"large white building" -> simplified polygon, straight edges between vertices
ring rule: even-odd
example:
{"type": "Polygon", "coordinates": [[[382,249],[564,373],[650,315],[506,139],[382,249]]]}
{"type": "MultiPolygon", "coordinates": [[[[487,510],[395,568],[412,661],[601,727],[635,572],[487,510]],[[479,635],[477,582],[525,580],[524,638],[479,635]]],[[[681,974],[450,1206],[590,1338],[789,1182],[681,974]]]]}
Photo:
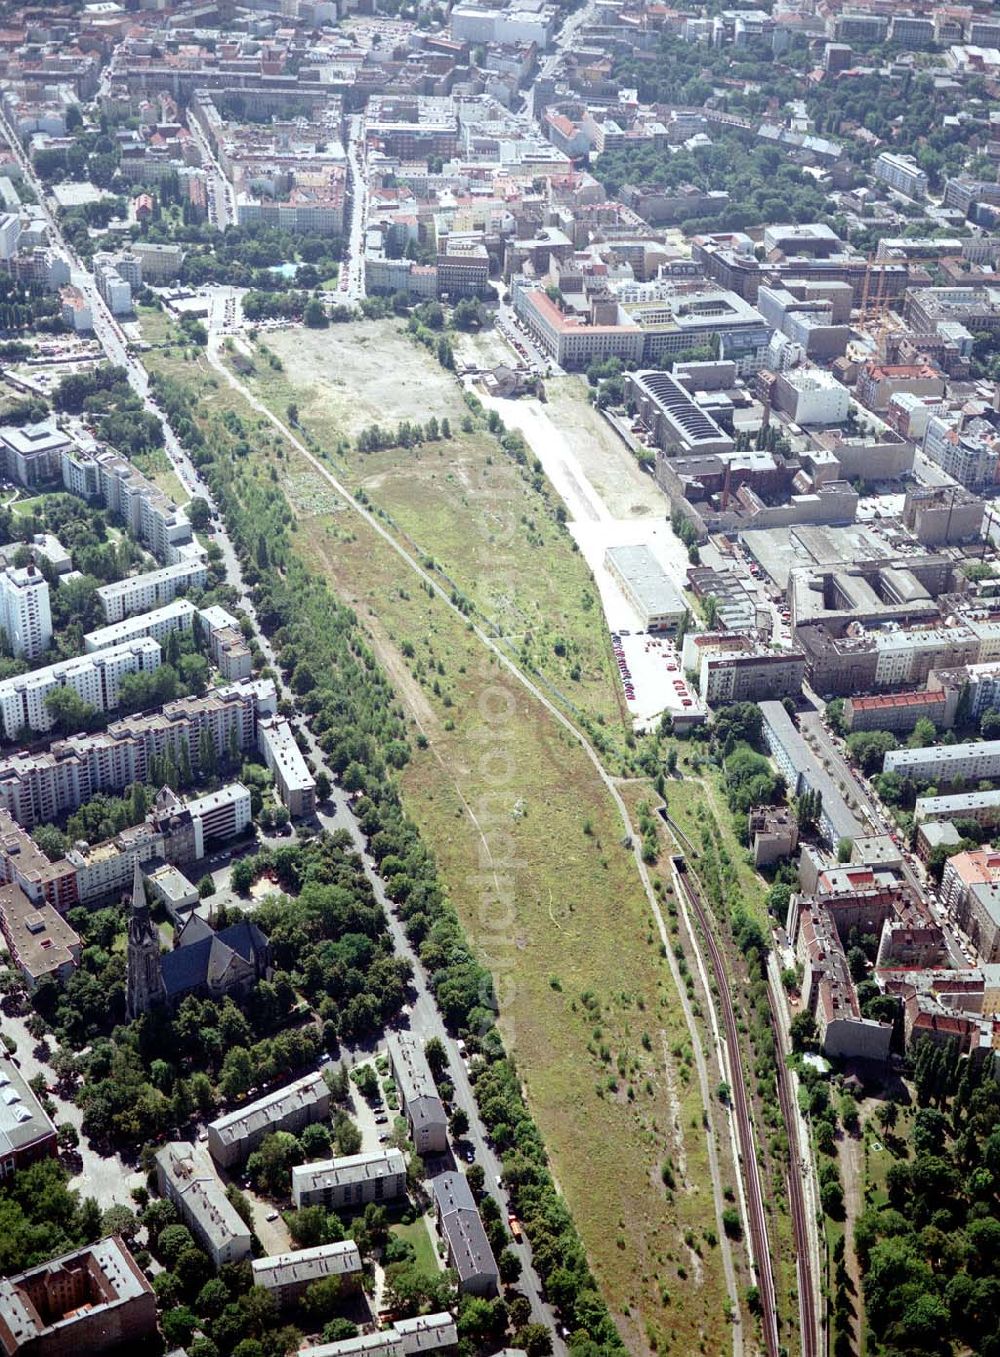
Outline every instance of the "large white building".
{"type": "Polygon", "coordinates": [[[180,590],[190,588],[203,588],[207,581],[207,568],[204,560],[181,560],[155,571],[102,586],[96,591],[109,623],[117,622],[133,614],[151,611],[172,601],[180,590]]]}
{"type": "Polygon", "coordinates": [[[248,788],[236,781],[187,803],[187,810],[191,813],[195,838],[195,856],[199,859],[204,856],[206,841],[236,837],[248,830],[252,820],[251,796],[248,788]]]}
{"type": "Polygon", "coordinates": [[[33,563],[21,568],[12,567],[0,573],[0,624],[15,657],[34,660],[48,649],[52,639],[52,626],[48,585],[40,570],[33,563]]]}
{"type": "Polygon", "coordinates": [[[153,611],[121,621],[85,634],[84,639],[85,652],[89,653],[124,644],[132,640],[150,637],[162,644],[173,631],[191,633],[198,610],[191,601],[181,598],[153,611]]]}
{"type": "Polygon", "coordinates": [[[277,717],[260,723],[258,731],[259,748],[269,770],[273,774],[278,792],[290,815],[297,817],[311,815],[315,812],[316,788],[315,780],[299,748],[287,719],[277,717]]]}
{"type": "Polygon", "coordinates": [[[111,710],[118,705],[121,680],[128,674],[154,671],[160,667],[161,651],[159,644],[150,638],[143,638],[114,648],[60,662],[29,673],[15,676],[0,682],[0,720],[5,738],[14,741],[25,728],[38,734],[52,729],[55,722],[45,701],[49,694],[62,687],[72,688],[82,700],[98,711],[111,710]]]}
{"type": "Polygon", "coordinates": [[[886,151],[879,155],[874,164],[874,177],[902,194],[912,198],[921,198],[926,197],[929,185],[928,176],[912,157],[886,151]]]}
{"type": "Polygon", "coordinates": [[[806,426],[840,425],[848,416],[850,405],[849,391],[831,373],[820,369],[797,369],[781,374],[777,379],[775,400],[779,409],[787,412],[795,423],[806,426]]]}
{"type": "Polygon", "coordinates": [[[66,489],[82,498],[99,502],[123,521],[131,533],[168,566],[186,558],[193,542],[190,524],[185,513],[123,457],[109,450],[93,450],[69,445],[61,453],[61,476],[66,489]]]}
{"type": "Polygon", "coordinates": [[[959,744],[891,750],[884,755],[883,772],[896,772],[900,777],[932,783],[942,789],[953,783],[975,782],[1000,776],[1000,739],[959,744]]]}

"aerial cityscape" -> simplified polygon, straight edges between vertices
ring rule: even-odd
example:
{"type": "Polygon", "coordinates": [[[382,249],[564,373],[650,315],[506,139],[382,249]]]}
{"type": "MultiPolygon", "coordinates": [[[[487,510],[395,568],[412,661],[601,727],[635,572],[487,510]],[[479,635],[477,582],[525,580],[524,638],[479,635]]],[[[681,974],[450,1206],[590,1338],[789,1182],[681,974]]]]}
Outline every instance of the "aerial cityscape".
{"type": "Polygon", "coordinates": [[[1000,6],[987,0],[766,0],[747,8],[637,0],[4,0],[0,39],[0,1357],[423,1357],[1000,1357],[1000,6]]]}

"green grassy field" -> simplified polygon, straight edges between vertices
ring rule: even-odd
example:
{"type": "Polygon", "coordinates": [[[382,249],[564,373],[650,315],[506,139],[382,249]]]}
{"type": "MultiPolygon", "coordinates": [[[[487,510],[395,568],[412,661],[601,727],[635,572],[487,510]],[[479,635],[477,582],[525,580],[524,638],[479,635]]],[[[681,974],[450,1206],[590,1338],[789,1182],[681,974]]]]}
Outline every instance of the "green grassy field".
{"type": "Polygon", "coordinates": [[[391,1226],[391,1233],[407,1241],[414,1247],[416,1264],[423,1270],[431,1273],[440,1270],[441,1265],[431,1237],[433,1226],[428,1218],[421,1217],[409,1224],[398,1223],[391,1226]]]}
{"type": "MultiPolygon", "coordinates": [[[[723,1279],[708,1170],[702,1103],[682,1011],[613,802],[577,743],[492,657],[459,616],[428,595],[405,563],[289,448],[284,459],[236,393],[222,389],[202,359],[186,364],[157,351],[149,362],[192,386],[206,412],[234,409],[258,429],[253,448],[262,476],[274,469],[297,516],[296,550],[356,611],[413,724],[413,759],[402,777],[405,804],[437,858],[444,881],[476,951],[495,974],[504,1031],[550,1154],[555,1178],[568,1200],[603,1291],[633,1352],[720,1353],[729,1348],[723,1279]]],[[[280,401],[282,373],[267,369],[271,401],[280,401]]]]}
{"type": "Polygon", "coordinates": [[[622,733],[624,712],[597,589],[587,566],[566,529],[554,520],[552,499],[544,495],[534,477],[510,458],[482,426],[465,433],[461,423],[469,414],[453,377],[391,322],[368,322],[353,349],[345,340],[346,326],[319,333],[284,331],[267,336],[266,347],[283,361],[280,371],[259,360],[250,387],[282,419],[294,404],[300,425],[332,459],[337,474],[386,512],[399,534],[423,556],[434,560],[448,581],[476,605],[480,617],[521,664],[546,676],[568,709],[580,709],[622,733]],[[402,420],[425,422],[431,416],[450,420],[451,438],[371,453],[357,452],[357,433],[375,423],[393,428],[402,420]],[[410,373],[406,382],[385,380],[394,371],[410,373]],[[338,345],[331,355],[321,346],[338,345]]]}

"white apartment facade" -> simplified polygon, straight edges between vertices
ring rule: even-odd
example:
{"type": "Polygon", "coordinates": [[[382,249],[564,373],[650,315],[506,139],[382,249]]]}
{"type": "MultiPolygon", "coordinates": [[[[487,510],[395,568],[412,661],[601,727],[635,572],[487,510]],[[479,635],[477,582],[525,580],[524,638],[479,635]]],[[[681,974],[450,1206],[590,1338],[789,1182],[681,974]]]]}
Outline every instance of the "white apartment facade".
{"type": "Polygon", "coordinates": [[[0,622],[15,657],[34,660],[49,648],[52,638],[52,625],[48,584],[37,566],[30,564],[22,568],[9,568],[0,574],[0,622]]]}
{"type": "Polygon", "coordinates": [[[149,637],[93,654],[78,657],[0,682],[0,720],[5,738],[14,741],[25,727],[35,733],[43,733],[52,729],[55,722],[46,704],[48,695],[61,687],[71,687],[82,700],[98,711],[112,710],[118,703],[121,680],[128,674],[156,671],[162,662],[160,645],[149,637]]]}
{"type": "Polygon", "coordinates": [[[85,634],[84,639],[85,651],[89,653],[128,643],[133,640],[149,637],[162,644],[170,634],[177,632],[188,633],[192,631],[197,610],[189,600],[181,598],[151,612],[130,618],[85,634]]]}
{"type": "Polygon", "coordinates": [[[153,610],[171,602],[182,589],[203,588],[209,575],[204,560],[187,560],[174,563],[158,570],[102,586],[96,591],[109,623],[118,622],[131,615],[153,610]]]}

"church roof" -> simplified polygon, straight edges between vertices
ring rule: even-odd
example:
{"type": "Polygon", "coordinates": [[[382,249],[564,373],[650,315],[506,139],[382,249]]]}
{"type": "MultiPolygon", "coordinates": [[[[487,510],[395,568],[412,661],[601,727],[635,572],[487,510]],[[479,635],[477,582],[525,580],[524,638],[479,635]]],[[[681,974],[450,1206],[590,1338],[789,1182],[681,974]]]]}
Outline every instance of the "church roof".
{"type": "Polygon", "coordinates": [[[225,989],[225,976],[236,964],[237,956],[250,966],[255,966],[259,954],[266,952],[269,940],[252,922],[234,924],[217,934],[210,931],[188,943],[186,936],[190,923],[183,931],[179,947],[161,958],[163,980],[168,998],[174,998],[203,985],[225,989]]]}

